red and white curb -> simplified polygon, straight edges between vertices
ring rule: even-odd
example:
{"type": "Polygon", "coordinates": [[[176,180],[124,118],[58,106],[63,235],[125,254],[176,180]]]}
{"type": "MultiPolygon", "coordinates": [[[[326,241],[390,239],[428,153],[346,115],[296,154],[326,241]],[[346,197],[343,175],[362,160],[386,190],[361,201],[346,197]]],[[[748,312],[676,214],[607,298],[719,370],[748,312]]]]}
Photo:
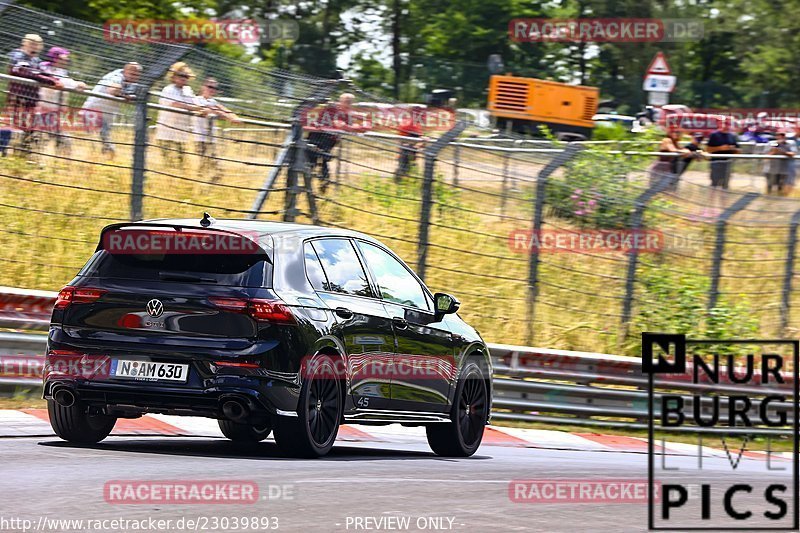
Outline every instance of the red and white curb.
{"type": "MultiPolygon", "coordinates": [[[[571,433],[559,431],[491,426],[485,430],[482,446],[493,446],[605,452],[647,453],[648,444],[645,438],[591,433],[571,433]]],[[[137,419],[119,419],[111,435],[126,436],[168,436],[223,437],[216,420],[205,418],[150,414],[137,419]]],[[[341,442],[369,442],[379,444],[422,444],[426,442],[424,427],[405,427],[398,424],[383,426],[347,425],[341,426],[337,440],[341,442]]],[[[20,410],[0,410],[0,437],[50,436],[54,434],[50,425],[46,409],[24,409],[20,410]]],[[[698,447],[694,444],[668,442],[664,443],[658,442],[655,448],[659,452],[664,450],[671,455],[696,456],[698,447]]],[[[741,455],[743,459],[766,460],[766,452],[744,450],[741,455]]],[[[703,446],[703,455],[709,457],[727,457],[727,451],[703,446]]],[[[738,455],[741,444],[738,440],[730,445],[729,452],[734,461],[738,455]]],[[[772,452],[772,459],[791,459],[790,452],[772,452]]]]}

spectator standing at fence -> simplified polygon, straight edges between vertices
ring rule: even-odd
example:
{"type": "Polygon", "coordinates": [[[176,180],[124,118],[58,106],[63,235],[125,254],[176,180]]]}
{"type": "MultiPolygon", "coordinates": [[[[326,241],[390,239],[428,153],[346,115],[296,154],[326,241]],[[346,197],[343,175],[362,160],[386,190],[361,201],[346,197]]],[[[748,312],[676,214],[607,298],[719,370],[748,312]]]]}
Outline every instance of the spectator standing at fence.
{"type": "Polygon", "coordinates": [[[315,171],[318,161],[321,162],[321,179],[324,188],[329,181],[329,162],[333,157],[332,151],[339,141],[342,134],[347,131],[355,132],[364,131],[365,127],[361,125],[360,114],[353,109],[354,95],[350,93],[343,93],[336,104],[329,105],[318,111],[315,116],[319,119],[308,121],[307,126],[311,126],[307,139],[308,146],[307,151],[308,164],[311,171],[315,171]]]}
{"type": "MultiPolygon", "coordinates": [[[[135,99],[142,67],[138,62],[128,62],[123,68],[112,71],[103,76],[95,86],[92,92],[125,99],[131,101],[135,99]]],[[[83,106],[84,113],[97,113],[101,122],[100,135],[102,143],[102,153],[110,158],[114,157],[115,149],[111,136],[114,121],[121,111],[122,102],[94,96],[87,99],[83,106]]]]}
{"type": "Polygon", "coordinates": [[[61,83],[56,77],[42,71],[40,54],[44,46],[42,38],[35,34],[26,34],[21,42],[21,47],[9,53],[9,61],[8,74],[21,78],[32,80],[38,83],[10,82],[8,88],[8,106],[12,119],[22,131],[21,149],[22,153],[30,153],[36,131],[34,125],[35,109],[39,100],[40,85],[57,88],[61,88],[61,83]]]}
{"type": "Polygon", "coordinates": [[[676,176],[678,178],[686,171],[693,160],[698,160],[703,158],[703,152],[702,148],[703,134],[694,134],[691,138],[690,142],[683,146],[683,152],[681,156],[673,159],[673,166],[672,171],[676,176]]]}
{"type": "Polygon", "coordinates": [[[424,118],[424,112],[413,105],[407,109],[407,112],[401,113],[401,119],[397,131],[400,136],[410,138],[400,142],[400,150],[398,156],[398,164],[394,177],[396,181],[400,181],[404,177],[411,171],[413,165],[416,161],[417,153],[424,148],[423,133],[421,123],[424,118]]]}
{"type": "Polygon", "coordinates": [[[768,160],[767,164],[768,168],[767,177],[767,194],[772,194],[773,187],[780,196],[786,194],[786,186],[788,179],[790,159],[794,157],[796,153],[796,146],[794,142],[786,140],[786,134],[782,132],[777,132],[775,141],[770,143],[770,148],[768,155],[781,157],[768,160]]]}
{"type": "Polygon", "coordinates": [[[670,187],[674,187],[676,177],[673,171],[675,161],[683,151],[678,145],[680,140],[681,134],[679,130],[671,129],[661,141],[659,145],[659,154],[656,161],[649,167],[650,182],[651,186],[659,182],[665,177],[670,177],[670,187]]]}
{"type": "MultiPolygon", "coordinates": [[[[740,152],[737,138],[735,134],[730,131],[731,128],[728,120],[720,121],[719,128],[710,135],[707,144],[707,152],[716,155],[721,155],[736,154],[740,152]]],[[[711,187],[718,189],[728,189],[732,168],[732,160],[729,158],[713,158],[710,163],[710,171],[711,187]]]]}
{"type": "MultiPolygon", "coordinates": [[[[160,109],[157,116],[156,131],[156,139],[161,147],[162,159],[173,169],[184,166],[186,158],[186,145],[193,131],[192,115],[160,109]]],[[[196,76],[186,62],[177,62],[170,67],[167,77],[168,84],[160,93],[159,105],[187,112],[198,112],[202,109],[195,102],[195,95],[188,82],[196,76]]]]}
{"type": "MultiPolygon", "coordinates": [[[[50,133],[55,135],[56,147],[68,156],[71,151],[72,141],[70,134],[64,135],[61,128],[62,124],[76,123],[75,118],[76,113],[71,113],[67,101],[69,94],[59,89],[45,87],[41,89],[38,111],[44,115],[50,133]]],[[[63,89],[69,89],[81,91],[86,90],[86,83],[71,79],[68,68],[70,61],[70,53],[67,49],[60,47],[51,47],[47,54],[48,61],[42,63],[42,71],[59,79],[63,89]]]]}
{"type": "Polygon", "coordinates": [[[216,123],[220,118],[234,122],[239,122],[238,116],[216,99],[219,93],[219,82],[214,78],[207,78],[203,83],[199,94],[195,99],[195,103],[202,108],[201,115],[194,117],[194,132],[197,145],[197,151],[201,158],[202,164],[211,173],[211,182],[217,182],[221,178],[219,161],[217,154],[217,141],[218,137],[216,123]]]}

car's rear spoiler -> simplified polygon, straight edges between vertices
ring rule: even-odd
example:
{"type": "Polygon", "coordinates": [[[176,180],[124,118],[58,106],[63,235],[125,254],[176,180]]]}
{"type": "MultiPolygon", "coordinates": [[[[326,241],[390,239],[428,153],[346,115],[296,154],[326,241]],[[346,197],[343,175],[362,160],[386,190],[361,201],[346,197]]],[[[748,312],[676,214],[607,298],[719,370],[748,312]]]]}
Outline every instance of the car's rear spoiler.
{"type": "Polygon", "coordinates": [[[244,232],[227,229],[181,224],[172,224],[156,222],[145,222],[135,223],[127,222],[107,225],[102,229],[100,240],[96,248],[95,252],[106,249],[104,245],[106,241],[105,236],[110,232],[118,230],[161,230],[170,229],[176,232],[181,232],[185,231],[189,232],[204,233],[215,232],[238,237],[251,243],[255,251],[247,252],[263,255],[266,260],[271,263],[272,261],[267,250],[258,240],[256,236],[244,232]]]}

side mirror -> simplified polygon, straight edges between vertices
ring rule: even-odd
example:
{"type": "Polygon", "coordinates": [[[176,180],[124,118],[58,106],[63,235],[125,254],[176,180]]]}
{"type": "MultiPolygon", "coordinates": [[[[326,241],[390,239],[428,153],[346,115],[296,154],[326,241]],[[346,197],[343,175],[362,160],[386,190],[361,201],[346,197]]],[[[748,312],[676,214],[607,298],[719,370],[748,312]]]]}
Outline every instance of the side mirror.
{"type": "Polygon", "coordinates": [[[437,293],[434,295],[435,305],[435,311],[437,316],[441,316],[457,312],[460,306],[460,302],[453,296],[445,293],[437,293]]]}

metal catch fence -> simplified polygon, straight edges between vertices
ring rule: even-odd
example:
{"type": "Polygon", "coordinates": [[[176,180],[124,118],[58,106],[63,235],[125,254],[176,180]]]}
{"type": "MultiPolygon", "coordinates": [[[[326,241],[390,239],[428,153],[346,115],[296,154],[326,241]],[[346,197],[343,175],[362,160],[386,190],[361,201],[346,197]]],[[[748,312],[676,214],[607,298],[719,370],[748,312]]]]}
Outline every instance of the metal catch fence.
{"type": "MultiPolygon", "coordinates": [[[[43,35],[46,50],[55,45],[72,51],[69,78],[86,83],[86,90],[38,88],[56,101],[57,124],[38,127],[33,144],[21,145],[27,130],[4,113],[0,133],[0,233],[2,284],[54,290],[67,283],[93,251],[101,226],[121,220],[166,217],[198,217],[206,210],[215,216],[310,222],[362,230],[386,241],[435,289],[446,289],[462,299],[462,314],[492,341],[634,354],[640,330],[694,331],[707,336],[794,336],[800,325],[795,269],[800,205],[794,198],[763,194],[763,167],[776,157],[757,154],[694,159],[679,178],[664,165],[652,164],[658,156],[650,143],[558,143],[550,140],[504,139],[458,118],[412,137],[396,125],[317,132],[306,123],[307,112],[351,92],[358,113],[413,108],[362,92],[352,80],[325,80],[238,61],[195,47],[150,43],[111,43],[104,39],[102,27],[0,0],[0,51],[11,52],[27,32],[43,35]],[[211,113],[183,90],[173,91],[170,67],[181,61],[193,71],[187,86],[224,106],[211,113]],[[102,79],[133,61],[142,66],[136,83],[123,76],[121,97],[106,94],[102,79]],[[708,166],[731,164],[731,189],[708,187],[708,166]],[[657,239],[650,247],[631,249],[609,239],[636,239],[637,233],[657,239]],[[566,247],[533,245],[544,236],[568,240],[566,247]],[[85,111],[98,107],[101,116],[88,125],[85,111]],[[604,244],[602,249],[581,243],[580,237],[604,244]]],[[[4,74],[0,76],[0,108],[7,109],[9,95],[31,81],[4,74]]]]}

